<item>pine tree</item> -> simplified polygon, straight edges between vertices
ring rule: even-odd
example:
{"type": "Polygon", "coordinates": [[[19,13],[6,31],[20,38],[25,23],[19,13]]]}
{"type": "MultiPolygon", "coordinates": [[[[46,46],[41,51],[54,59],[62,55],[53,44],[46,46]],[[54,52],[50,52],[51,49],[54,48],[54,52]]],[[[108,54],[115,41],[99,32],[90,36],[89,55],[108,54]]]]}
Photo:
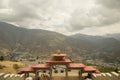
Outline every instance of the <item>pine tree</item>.
{"type": "Polygon", "coordinates": [[[0,56],[0,61],[3,61],[4,60],[4,56],[0,56]]]}

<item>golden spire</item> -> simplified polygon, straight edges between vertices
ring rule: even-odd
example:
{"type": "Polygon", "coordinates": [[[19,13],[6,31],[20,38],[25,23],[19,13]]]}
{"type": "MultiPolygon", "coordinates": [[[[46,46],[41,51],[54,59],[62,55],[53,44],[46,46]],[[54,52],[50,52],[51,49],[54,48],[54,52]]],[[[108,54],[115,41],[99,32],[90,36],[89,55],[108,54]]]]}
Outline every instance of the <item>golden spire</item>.
{"type": "Polygon", "coordinates": [[[57,52],[59,55],[61,53],[60,49],[58,49],[57,52]]]}

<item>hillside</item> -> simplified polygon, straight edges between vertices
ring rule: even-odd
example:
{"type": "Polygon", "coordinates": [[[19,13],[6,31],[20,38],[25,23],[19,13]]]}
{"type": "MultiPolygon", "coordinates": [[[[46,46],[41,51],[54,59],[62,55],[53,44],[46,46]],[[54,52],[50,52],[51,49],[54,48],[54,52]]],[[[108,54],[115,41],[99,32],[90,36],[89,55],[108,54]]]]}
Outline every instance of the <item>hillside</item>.
{"type": "Polygon", "coordinates": [[[93,46],[94,44],[94,49],[93,56],[94,58],[96,54],[99,53],[96,57],[97,58],[101,58],[105,60],[106,61],[113,61],[117,59],[118,58],[120,58],[119,55],[120,57],[120,48],[119,50],[120,46],[120,41],[112,37],[100,36],[94,36],[88,35],[78,34],[74,34],[76,35],[72,35],[71,37],[77,39],[81,39],[87,42],[90,42],[93,46]]]}
{"type": "Polygon", "coordinates": [[[120,34],[118,33],[114,33],[116,34],[107,34],[106,37],[109,37],[114,38],[120,41],[120,34]]]}
{"type": "Polygon", "coordinates": [[[89,42],[93,44],[94,46],[100,50],[104,50],[102,49],[107,50],[107,48],[110,50],[115,49],[120,47],[120,41],[111,37],[99,36],[95,36],[80,34],[74,34],[76,35],[72,35],[71,37],[77,39],[81,39],[87,42],[89,42]]]}
{"type": "MultiPolygon", "coordinates": [[[[113,61],[114,58],[115,62],[120,55],[120,48],[119,50],[120,45],[120,41],[114,38],[109,37],[96,36],[92,36],[88,35],[78,34],[70,36],[66,36],[62,34],[55,32],[38,29],[28,29],[15,26],[4,22],[0,22],[0,55],[8,55],[11,59],[16,58],[16,59],[20,57],[18,55],[24,55],[24,58],[29,58],[28,54],[32,55],[32,57],[35,56],[39,56],[44,54],[44,55],[53,53],[57,51],[59,49],[63,52],[70,54],[71,56],[72,57],[79,61],[82,58],[80,57],[84,58],[83,56],[87,56],[92,57],[92,59],[96,58],[100,59],[104,59],[106,61],[113,61]],[[77,56],[75,54],[79,55],[78,58],[74,58],[77,56]]],[[[87,59],[89,58],[87,57],[85,58],[87,59]]],[[[23,56],[21,56],[22,59],[23,56]]]]}
{"type": "Polygon", "coordinates": [[[91,48],[87,45],[91,44],[87,42],[82,40],[74,39],[58,33],[44,30],[36,29],[27,29],[18,27],[4,22],[0,22],[0,48],[2,49],[6,49],[13,52],[13,51],[16,52],[20,52],[24,51],[25,52],[34,53],[34,55],[38,55],[42,53],[52,53],[59,49],[63,51],[64,52],[71,53],[78,52],[79,54],[80,49],[87,49],[91,48]]]}

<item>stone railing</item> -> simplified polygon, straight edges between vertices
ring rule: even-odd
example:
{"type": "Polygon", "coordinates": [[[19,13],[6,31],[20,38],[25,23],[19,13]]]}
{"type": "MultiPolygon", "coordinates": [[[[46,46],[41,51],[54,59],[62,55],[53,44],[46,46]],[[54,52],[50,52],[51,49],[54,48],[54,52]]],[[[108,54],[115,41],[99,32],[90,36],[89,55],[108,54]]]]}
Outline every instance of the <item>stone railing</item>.
{"type": "MultiPolygon", "coordinates": [[[[105,73],[95,74],[96,73],[92,74],[92,80],[120,80],[120,70],[118,73],[114,72],[109,73],[105,73]]],[[[27,78],[25,79],[25,76],[24,74],[19,75],[21,74],[12,74],[0,73],[0,80],[29,80],[33,80],[28,78],[28,79],[27,78]]],[[[43,75],[41,77],[42,79],[40,80],[44,80],[44,78],[45,78],[49,78],[43,75]]],[[[45,79],[45,80],[46,80],[47,79],[45,79]]],[[[50,79],[48,79],[48,80],[49,80],[50,79]]]]}
{"type": "Polygon", "coordinates": [[[119,73],[114,72],[108,73],[104,73],[96,74],[92,74],[92,79],[95,80],[120,80],[120,70],[119,73]]]}
{"type": "Polygon", "coordinates": [[[12,74],[0,73],[0,80],[25,80],[24,75],[25,74],[18,75],[20,74],[12,74]]]}

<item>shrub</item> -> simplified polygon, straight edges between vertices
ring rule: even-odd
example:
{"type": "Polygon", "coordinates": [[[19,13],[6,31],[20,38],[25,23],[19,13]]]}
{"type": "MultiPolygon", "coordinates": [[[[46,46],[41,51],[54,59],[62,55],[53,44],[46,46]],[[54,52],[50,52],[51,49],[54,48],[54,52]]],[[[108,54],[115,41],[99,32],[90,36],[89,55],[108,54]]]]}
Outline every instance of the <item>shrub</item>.
{"type": "Polygon", "coordinates": [[[13,69],[17,70],[18,69],[21,67],[17,64],[13,64],[13,69]]]}
{"type": "Polygon", "coordinates": [[[0,61],[3,61],[4,59],[4,57],[2,56],[0,56],[0,61]]]}

